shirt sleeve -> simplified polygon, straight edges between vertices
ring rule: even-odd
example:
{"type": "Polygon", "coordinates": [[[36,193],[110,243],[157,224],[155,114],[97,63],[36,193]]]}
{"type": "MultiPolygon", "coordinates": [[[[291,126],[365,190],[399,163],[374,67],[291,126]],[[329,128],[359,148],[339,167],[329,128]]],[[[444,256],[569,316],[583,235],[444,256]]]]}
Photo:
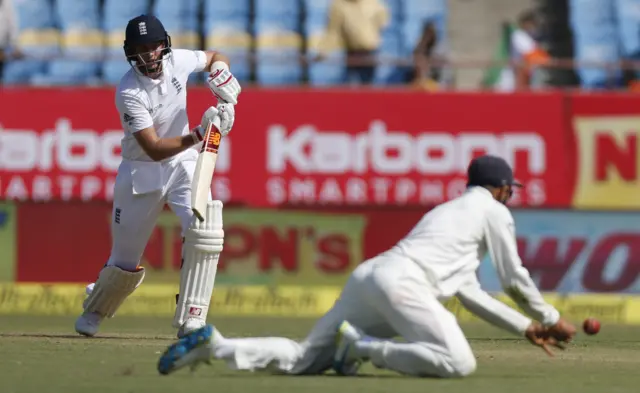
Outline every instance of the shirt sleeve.
{"type": "Polygon", "coordinates": [[[173,54],[176,65],[180,68],[184,70],[188,73],[199,72],[203,72],[207,64],[207,54],[203,51],[197,50],[173,49],[173,54]]]}
{"type": "Polygon", "coordinates": [[[134,133],[153,126],[153,120],[147,109],[140,99],[134,95],[123,92],[119,92],[116,97],[116,104],[124,130],[129,132],[134,133]]]}
{"type": "Polygon", "coordinates": [[[491,210],[485,225],[485,239],[488,251],[497,271],[501,284],[505,291],[529,316],[547,326],[557,323],[560,317],[559,312],[551,305],[546,302],[531,278],[528,270],[524,267],[518,254],[513,217],[507,207],[499,204],[495,209],[491,210]]]}
{"type": "Polygon", "coordinates": [[[464,307],[473,314],[493,325],[517,335],[522,336],[531,323],[531,319],[523,315],[519,312],[506,304],[496,299],[480,288],[480,284],[476,281],[467,284],[460,289],[456,296],[464,307]]]}

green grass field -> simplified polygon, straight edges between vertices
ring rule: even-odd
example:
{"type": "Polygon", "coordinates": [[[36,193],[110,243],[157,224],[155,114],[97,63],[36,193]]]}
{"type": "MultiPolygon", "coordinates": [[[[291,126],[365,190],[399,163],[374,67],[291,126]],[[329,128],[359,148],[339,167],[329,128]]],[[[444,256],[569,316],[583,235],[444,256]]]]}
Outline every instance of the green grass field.
{"type": "MultiPolygon", "coordinates": [[[[310,392],[390,392],[399,393],[420,391],[455,393],[608,393],[637,391],[640,380],[640,327],[605,326],[600,335],[591,337],[580,336],[568,350],[550,358],[526,342],[509,336],[484,324],[464,326],[479,362],[476,375],[463,380],[416,379],[379,371],[369,366],[362,370],[362,377],[342,378],[329,375],[314,377],[273,376],[261,373],[239,373],[228,370],[223,363],[215,362],[212,367],[202,366],[194,374],[184,369],[171,376],[159,376],[155,367],[160,352],[174,340],[169,318],[115,318],[104,325],[101,338],[86,339],[76,336],[73,331],[73,317],[20,317],[2,315],[0,319],[0,393],[61,392],[67,393],[108,392],[128,393],[149,392],[216,392],[291,393],[306,390],[310,392]]],[[[282,335],[295,338],[304,337],[314,320],[265,318],[225,318],[216,321],[217,327],[227,336],[264,335],[282,335]]]]}

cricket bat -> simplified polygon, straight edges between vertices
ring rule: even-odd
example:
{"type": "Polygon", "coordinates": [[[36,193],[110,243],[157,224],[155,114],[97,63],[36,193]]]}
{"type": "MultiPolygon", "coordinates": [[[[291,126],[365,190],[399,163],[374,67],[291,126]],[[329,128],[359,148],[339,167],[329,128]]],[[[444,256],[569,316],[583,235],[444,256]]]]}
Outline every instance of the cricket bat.
{"type": "Polygon", "coordinates": [[[220,120],[216,116],[215,123],[209,123],[205,132],[204,137],[197,161],[193,180],[191,188],[191,203],[192,211],[199,221],[203,222],[209,198],[214,171],[222,136],[219,130],[220,124],[220,120]]]}

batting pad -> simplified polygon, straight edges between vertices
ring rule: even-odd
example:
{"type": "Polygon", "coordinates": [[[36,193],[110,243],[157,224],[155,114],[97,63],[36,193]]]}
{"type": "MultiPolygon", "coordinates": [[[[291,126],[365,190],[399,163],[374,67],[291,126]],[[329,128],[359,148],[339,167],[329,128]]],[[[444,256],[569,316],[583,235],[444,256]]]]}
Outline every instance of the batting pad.
{"type": "Polygon", "coordinates": [[[186,232],[183,246],[184,260],[181,270],[180,289],[173,325],[178,329],[188,318],[196,318],[205,321],[207,316],[214,285],[219,256],[223,248],[224,233],[223,229],[222,212],[223,205],[221,201],[208,201],[204,222],[200,221],[194,217],[191,226],[186,232]]]}
{"type": "Polygon", "coordinates": [[[91,292],[84,303],[84,308],[85,312],[96,312],[106,317],[111,318],[124,301],[143,281],[145,274],[143,267],[134,272],[123,270],[116,266],[106,266],[100,273],[98,278],[91,292]]]}

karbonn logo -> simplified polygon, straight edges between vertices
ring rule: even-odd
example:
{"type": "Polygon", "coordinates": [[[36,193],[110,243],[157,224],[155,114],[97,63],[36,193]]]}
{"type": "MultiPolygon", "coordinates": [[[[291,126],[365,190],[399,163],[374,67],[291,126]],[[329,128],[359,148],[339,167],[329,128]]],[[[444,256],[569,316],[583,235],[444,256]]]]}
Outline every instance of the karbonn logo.
{"type": "Polygon", "coordinates": [[[529,174],[536,175],[544,174],[546,167],[545,142],[538,134],[529,132],[515,132],[499,134],[476,132],[454,134],[434,131],[419,133],[415,135],[399,131],[388,131],[385,123],[379,120],[371,121],[369,129],[356,134],[333,131],[320,131],[311,125],[303,125],[288,133],[284,126],[274,125],[268,129],[268,150],[267,165],[271,173],[276,174],[283,173],[289,165],[301,174],[334,174],[353,173],[360,174],[372,171],[381,174],[406,174],[414,171],[422,174],[445,175],[464,174],[470,161],[474,155],[482,152],[502,156],[513,165],[516,153],[523,152],[527,154],[527,170],[529,174]]]}
{"type": "MultiPolygon", "coordinates": [[[[39,132],[28,129],[3,129],[0,125],[0,170],[11,172],[22,172],[37,171],[48,172],[54,170],[72,173],[90,173],[96,170],[103,170],[107,172],[116,172],[121,160],[121,141],[124,135],[122,130],[108,130],[99,133],[94,130],[86,129],[73,129],[70,120],[65,118],[61,118],[56,121],[54,129],[39,132]]],[[[215,171],[220,172],[228,171],[230,166],[230,140],[226,139],[224,147],[220,153],[215,171]]],[[[221,142],[218,136],[217,144],[221,142]]]]}
{"type": "Polygon", "coordinates": [[[47,130],[39,133],[32,130],[22,129],[0,129],[0,169],[19,172],[35,170],[46,171],[57,169],[69,172],[86,172],[99,169],[111,172],[116,171],[121,161],[120,153],[120,144],[123,134],[122,130],[109,130],[99,134],[93,130],[79,129],[72,129],[70,121],[62,117],[56,122],[54,130],[47,130]]]}

